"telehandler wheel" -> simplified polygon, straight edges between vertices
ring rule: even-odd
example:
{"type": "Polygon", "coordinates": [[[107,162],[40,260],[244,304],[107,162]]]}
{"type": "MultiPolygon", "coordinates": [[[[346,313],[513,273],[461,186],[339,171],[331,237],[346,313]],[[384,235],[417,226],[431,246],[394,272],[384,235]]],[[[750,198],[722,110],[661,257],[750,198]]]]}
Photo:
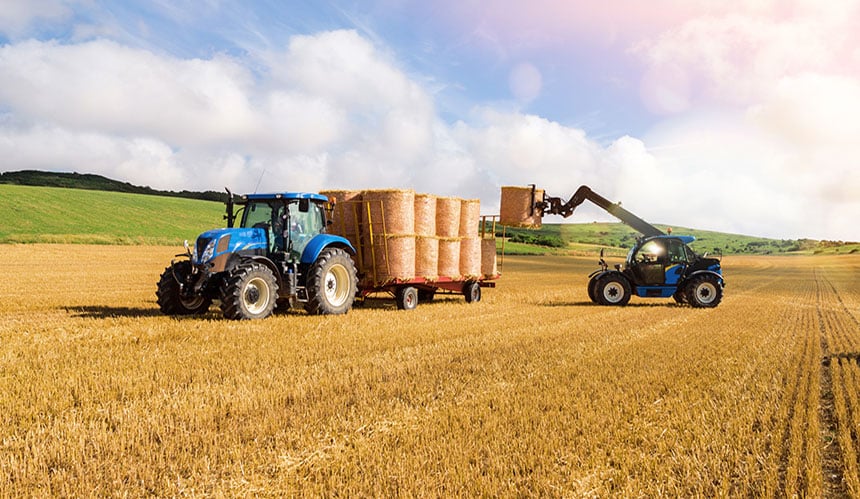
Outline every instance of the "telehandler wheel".
{"type": "Polygon", "coordinates": [[[599,304],[600,303],[597,296],[596,291],[597,280],[596,275],[595,277],[591,277],[588,283],[587,289],[588,295],[590,299],[593,303],[599,304]]]}
{"type": "Polygon", "coordinates": [[[412,310],[417,307],[419,300],[418,290],[411,286],[399,286],[395,292],[395,299],[398,310],[412,310]]]}
{"type": "Polygon", "coordinates": [[[307,287],[308,301],[305,306],[306,311],[311,314],[328,315],[346,314],[353,305],[357,289],[357,272],[353,260],[343,249],[335,248],[327,248],[321,252],[317,260],[310,269],[307,278],[307,287]]]}
{"type": "Polygon", "coordinates": [[[237,265],[223,282],[221,293],[221,308],[225,318],[237,320],[261,319],[270,315],[275,307],[278,295],[278,287],[276,279],[272,271],[266,266],[260,263],[249,262],[237,265]]]}
{"type": "Polygon", "coordinates": [[[190,261],[180,261],[171,267],[167,267],[160,277],[156,292],[158,305],[162,313],[169,315],[193,315],[207,312],[212,302],[212,298],[204,295],[182,296],[181,287],[178,280],[185,281],[187,276],[191,274],[192,267],[190,261]]]}
{"type": "Polygon", "coordinates": [[[463,288],[463,292],[465,299],[467,303],[479,302],[481,299],[481,289],[479,283],[475,281],[470,281],[465,284],[463,288]]]}
{"type": "Polygon", "coordinates": [[[717,277],[708,274],[695,277],[686,285],[687,295],[687,300],[690,305],[697,308],[712,308],[717,306],[720,302],[722,298],[722,287],[717,277]]]}
{"type": "Polygon", "coordinates": [[[683,305],[687,303],[687,287],[679,287],[672,297],[673,297],[674,301],[680,305],[683,305]]]}
{"type": "Polygon", "coordinates": [[[600,304],[605,305],[612,305],[623,306],[627,304],[631,296],[631,288],[629,282],[620,274],[610,274],[602,277],[595,283],[595,293],[600,304]]]}

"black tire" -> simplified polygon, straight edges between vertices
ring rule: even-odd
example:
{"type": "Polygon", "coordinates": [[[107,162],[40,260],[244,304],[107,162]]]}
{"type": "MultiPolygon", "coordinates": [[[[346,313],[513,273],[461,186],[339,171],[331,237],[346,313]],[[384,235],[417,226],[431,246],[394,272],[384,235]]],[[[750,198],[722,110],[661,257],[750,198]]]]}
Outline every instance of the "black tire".
{"type": "Polygon", "coordinates": [[[418,299],[420,303],[430,302],[434,300],[436,291],[435,289],[426,289],[418,288],[418,299]]]}
{"type": "Polygon", "coordinates": [[[317,260],[309,270],[306,287],[308,296],[308,301],[305,306],[306,311],[311,314],[330,315],[346,314],[352,306],[355,299],[357,284],[357,274],[353,260],[343,249],[335,248],[327,248],[321,252],[317,260]]]}
{"type": "Polygon", "coordinates": [[[711,308],[715,307],[721,302],[723,291],[722,286],[717,277],[709,274],[694,277],[685,287],[687,292],[686,295],[687,302],[692,306],[698,308],[711,308]]]}
{"type": "Polygon", "coordinates": [[[591,277],[588,283],[587,290],[589,299],[594,303],[598,304],[599,303],[595,289],[597,282],[597,277],[591,277]]]}
{"type": "Polygon", "coordinates": [[[411,286],[401,286],[396,289],[395,294],[395,299],[398,310],[412,310],[417,307],[419,300],[419,293],[417,289],[411,286]]]}
{"type": "Polygon", "coordinates": [[[598,279],[595,285],[595,294],[600,304],[607,305],[623,306],[627,304],[631,296],[631,288],[629,283],[625,277],[618,273],[613,273],[602,277],[598,279]]]}
{"type": "Polygon", "coordinates": [[[680,305],[683,305],[687,303],[687,292],[686,287],[679,287],[673,295],[674,301],[680,305]]]}
{"type": "Polygon", "coordinates": [[[470,281],[464,284],[463,292],[465,299],[467,303],[479,302],[481,299],[481,288],[478,282],[474,281],[470,281]]]}
{"type": "Polygon", "coordinates": [[[255,262],[238,264],[224,281],[221,292],[221,310],[226,318],[236,320],[260,319],[270,316],[276,306],[278,295],[278,285],[274,274],[268,266],[255,262]]]}
{"type": "Polygon", "coordinates": [[[185,281],[187,276],[191,274],[192,266],[190,261],[180,261],[165,269],[161,275],[157,287],[157,302],[162,313],[169,315],[193,315],[205,313],[210,307],[212,301],[211,297],[205,295],[183,296],[181,292],[181,287],[177,279],[185,281]]]}

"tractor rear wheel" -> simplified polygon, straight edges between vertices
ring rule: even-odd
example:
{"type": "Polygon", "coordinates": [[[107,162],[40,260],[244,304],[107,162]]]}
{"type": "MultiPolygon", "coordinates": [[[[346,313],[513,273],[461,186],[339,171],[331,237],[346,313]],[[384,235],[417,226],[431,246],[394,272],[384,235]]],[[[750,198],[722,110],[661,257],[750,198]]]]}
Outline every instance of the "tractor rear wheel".
{"type": "Polygon", "coordinates": [[[600,304],[605,305],[612,305],[623,306],[627,304],[631,296],[631,288],[629,282],[619,273],[602,276],[595,284],[595,294],[600,304]]]}
{"type": "Polygon", "coordinates": [[[305,306],[306,311],[311,314],[330,315],[345,314],[350,310],[355,298],[357,287],[357,273],[353,260],[343,249],[335,248],[328,248],[321,252],[318,258],[309,271],[307,278],[307,287],[308,301],[305,306]]]}
{"type": "Polygon", "coordinates": [[[261,319],[270,315],[275,308],[278,295],[278,285],[274,274],[267,266],[256,262],[241,263],[233,269],[223,283],[221,293],[221,308],[225,318],[237,320],[261,319]]]}
{"type": "Polygon", "coordinates": [[[708,274],[695,277],[686,285],[687,295],[687,301],[691,306],[699,308],[712,308],[717,306],[720,302],[722,298],[722,287],[717,277],[708,274]]]}
{"type": "Polygon", "coordinates": [[[191,273],[192,266],[190,261],[181,261],[165,269],[161,275],[157,287],[157,302],[162,313],[169,315],[193,315],[207,312],[212,302],[212,298],[201,294],[184,297],[179,280],[184,282],[191,273]]]}
{"type": "Polygon", "coordinates": [[[416,308],[419,301],[419,292],[415,287],[409,286],[401,286],[396,289],[395,294],[395,299],[398,310],[412,310],[416,308]]]}

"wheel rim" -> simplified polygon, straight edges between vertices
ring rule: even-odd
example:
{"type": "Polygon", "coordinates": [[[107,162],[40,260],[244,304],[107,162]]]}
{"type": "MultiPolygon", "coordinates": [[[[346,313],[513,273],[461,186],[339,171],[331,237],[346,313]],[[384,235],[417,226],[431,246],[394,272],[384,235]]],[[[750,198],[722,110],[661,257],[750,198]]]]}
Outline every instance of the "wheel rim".
{"type": "Polygon", "coordinates": [[[257,314],[265,310],[269,302],[270,296],[270,291],[268,285],[263,278],[256,277],[248,281],[244,289],[242,296],[244,305],[247,311],[252,314],[257,314]]]}
{"type": "Polygon", "coordinates": [[[202,295],[196,295],[187,298],[183,297],[180,297],[180,304],[187,309],[191,310],[196,309],[202,305],[205,299],[202,295]]]}
{"type": "Polygon", "coordinates": [[[416,302],[416,297],[414,293],[406,293],[404,297],[404,301],[406,306],[406,308],[413,308],[416,302]]]}
{"type": "Polygon", "coordinates": [[[619,303],[624,297],[625,293],[623,287],[620,283],[616,282],[609,282],[603,289],[603,296],[607,302],[612,303],[619,303]]]}
{"type": "Polygon", "coordinates": [[[696,288],[696,293],[697,301],[703,304],[710,304],[716,299],[717,295],[717,288],[713,283],[709,282],[701,282],[696,288]]]}
{"type": "Polygon", "coordinates": [[[345,266],[338,264],[331,267],[326,273],[324,279],[324,291],[326,299],[331,305],[337,307],[343,305],[348,300],[349,292],[349,275],[345,266]]]}

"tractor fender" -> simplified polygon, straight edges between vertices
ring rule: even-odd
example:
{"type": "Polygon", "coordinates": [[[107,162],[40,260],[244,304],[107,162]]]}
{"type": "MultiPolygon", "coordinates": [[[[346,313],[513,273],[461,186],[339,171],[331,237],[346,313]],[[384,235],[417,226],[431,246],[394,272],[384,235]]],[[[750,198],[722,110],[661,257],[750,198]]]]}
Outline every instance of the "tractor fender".
{"type": "MultiPolygon", "coordinates": [[[[709,270],[699,270],[692,273],[684,278],[684,282],[686,282],[696,277],[696,276],[708,274],[713,276],[717,278],[720,284],[725,288],[726,284],[724,278],[720,273],[709,270]]],[[[678,283],[679,289],[682,283],[678,283]]]]}
{"type": "Polygon", "coordinates": [[[589,275],[589,279],[595,281],[604,277],[608,275],[617,275],[623,278],[632,286],[634,285],[630,280],[627,275],[620,271],[616,270],[610,270],[597,270],[593,272],[589,275]]]}
{"type": "Polygon", "coordinates": [[[253,261],[264,265],[269,268],[274,275],[279,289],[283,289],[283,282],[281,272],[276,264],[270,259],[264,256],[256,255],[247,255],[249,256],[244,256],[231,260],[231,264],[227,270],[232,270],[237,264],[253,261]]]}
{"type": "Polygon", "coordinates": [[[311,239],[304,249],[300,259],[301,264],[311,265],[316,262],[321,252],[328,247],[335,247],[343,249],[353,256],[357,253],[349,241],[343,237],[329,234],[318,234],[311,239]]]}

